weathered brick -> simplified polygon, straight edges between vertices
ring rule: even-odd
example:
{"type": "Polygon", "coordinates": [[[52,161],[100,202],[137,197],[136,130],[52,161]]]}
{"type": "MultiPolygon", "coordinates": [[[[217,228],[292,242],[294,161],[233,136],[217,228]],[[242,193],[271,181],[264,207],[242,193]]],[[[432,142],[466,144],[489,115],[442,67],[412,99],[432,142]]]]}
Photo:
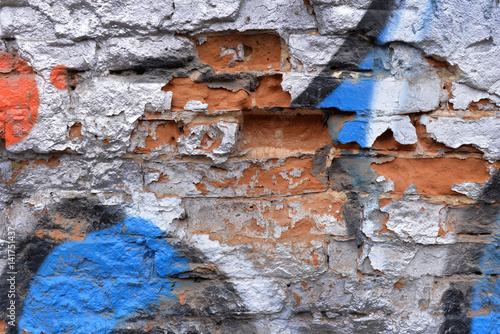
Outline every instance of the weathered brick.
{"type": "Polygon", "coordinates": [[[217,71],[233,71],[237,72],[255,70],[260,70],[264,71],[273,70],[277,70],[281,68],[281,39],[278,35],[261,33],[259,34],[234,34],[215,36],[199,37],[198,42],[201,39],[206,41],[197,43],[196,47],[200,58],[203,63],[210,65],[217,71]]]}

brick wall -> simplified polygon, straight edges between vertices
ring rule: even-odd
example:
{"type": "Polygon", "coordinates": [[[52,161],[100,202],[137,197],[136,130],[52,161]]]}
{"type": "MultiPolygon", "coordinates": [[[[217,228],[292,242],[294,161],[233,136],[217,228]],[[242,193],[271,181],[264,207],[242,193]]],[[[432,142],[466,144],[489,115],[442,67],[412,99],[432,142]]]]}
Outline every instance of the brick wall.
{"type": "Polygon", "coordinates": [[[492,333],[500,328],[500,304],[497,278],[500,273],[500,162],[500,92],[498,4],[488,1],[277,0],[266,3],[256,0],[209,0],[177,1],[18,0],[1,2],[0,7],[0,333],[492,333]]]}

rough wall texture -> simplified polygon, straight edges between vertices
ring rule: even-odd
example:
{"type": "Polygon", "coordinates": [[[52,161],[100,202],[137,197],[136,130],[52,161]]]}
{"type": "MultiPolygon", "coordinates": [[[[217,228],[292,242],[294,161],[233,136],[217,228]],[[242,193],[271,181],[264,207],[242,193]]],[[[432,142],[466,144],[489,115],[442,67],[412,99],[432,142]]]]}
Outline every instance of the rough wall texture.
{"type": "Polygon", "coordinates": [[[164,0],[0,0],[0,333],[496,333],[500,332],[500,132],[500,6],[497,0],[164,0]]]}

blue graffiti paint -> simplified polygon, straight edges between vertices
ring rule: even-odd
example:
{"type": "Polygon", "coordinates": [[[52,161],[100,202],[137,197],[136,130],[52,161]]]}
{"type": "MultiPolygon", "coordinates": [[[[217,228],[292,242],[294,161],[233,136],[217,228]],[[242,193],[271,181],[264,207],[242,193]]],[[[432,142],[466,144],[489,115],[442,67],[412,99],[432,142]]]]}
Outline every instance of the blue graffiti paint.
{"type": "Polygon", "coordinates": [[[163,239],[161,230],[148,221],[138,218],[129,218],[122,223],[100,231],[91,233],[82,241],[74,241],[66,242],[56,248],[44,261],[31,283],[19,325],[20,330],[24,329],[34,333],[110,333],[120,321],[137,312],[146,311],[162,298],[175,298],[171,292],[175,285],[167,277],[186,271],[189,267],[188,260],[177,253],[167,241],[163,239]]]}
{"type": "MultiPolygon", "coordinates": [[[[483,274],[491,274],[495,275],[496,274],[500,274],[500,235],[495,235],[492,241],[484,247],[482,256],[479,263],[480,269],[483,274]]],[[[495,223],[500,224],[500,220],[495,223]]]]}
{"type": "Polygon", "coordinates": [[[334,107],[344,111],[358,112],[366,111],[370,109],[372,94],[375,82],[376,81],[370,78],[368,79],[362,79],[354,81],[351,80],[347,80],[341,83],[336,89],[317,105],[317,108],[327,108],[334,107]]]}
{"type": "Polygon", "coordinates": [[[421,41],[425,36],[428,30],[431,25],[432,18],[437,12],[438,14],[438,8],[440,1],[441,0],[429,0],[426,8],[425,13],[423,16],[423,23],[418,35],[418,40],[421,41]]]}
{"type": "Polygon", "coordinates": [[[356,113],[358,119],[345,123],[342,128],[336,130],[331,133],[331,138],[334,143],[338,142],[343,143],[356,142],[363,147],[369,147],[366,139],[369,129],[372,106],[372,102],[375,88],[379,81],[373,77],[378,76],[385,75],[389,72],[390,54],[389,48],[374,48],[365,58],[358,68],[371,71],[366,75],[362,74],[360,79],[354,80],[345,80],[316,107],[319,108],[325,108],[334,107],[344,111],[356,113]]]}
{"type": "MultiPolygon", "coordinates": [[[[318,105],[318,108],[322,108],[334,107],[344,111],[348,111],[355,112],[359,115],[366,113],[370,109],[374,86],[375,86],[375,80],[371,78],[367,79],[362,79],[355,81],[347,80],[340,84],[338,88],[334,91],[318,105]]],[[[366,147],[366,135],[369,128],[369,121],[364,118],[359,118],[345,123],[338,136],[337,140],[342,143],[357,142],[363,147],[366,147]]]]}
{"type": "Polygon", "coordinates": [[[500,282],[494,278],[490,277],[489,278],[485,278],[475,284],[471,307],[474,312],[478,312],[482,310],[487,310],[489,313],[473,317],[471,323],[471,334],[500,333],[500,300],[498,292],[500,289],[500,282]]]}
{"type": "Polygon", "coordinates": [[[352,142],[356,142],[362,147],[369,147],[367,140],[367,133],[369,130],[369,120],[364,118],[359,118],[352,121],[346,122],[338,136],[338,141],[343,144],[352,142]]]}
{"type": "Polygon", "coordinates": [[[363,70],[372,70],[374,66],[374,59],[375,53],[373,49],[372,51],[370,51],[362,62],[358,65],[358,69],[363,70]]]}
{"type": "MultiPolygon", "coordinates": [[[[404,9],[406,5],[407,1],[403,0],[399,6],[400,8],[395,10],[391,13],[391,17],[384,28],[377,37],[377,40],[381,45],[398,39],[396,35],[400,26],[400,23],[405,19],[403,16],[405,10],[409,12],[413,9],[404,9]]],[[[411,25],[413,34],[415,35],[415,41],[421,41],[425,36],[425,34],[430,26],[433,15],[438,11],[438,0],[427,0],[426,6],[423,12],[418,13],[419,22],[415,22],[411,25]]]]}
{"type": "Polygon", "coordinates": [[[398,28],[401,18],[401,11],[397,10],[398,11],[393,11],[389,20],[384,28],[379,34],[377,38],[378,43],[382,44],[390,42],[395,34],[398,28]]]}
{"type": "MultiPolygon", "coordinates": [[[[478,315],[473,317],[471,323],[471,334],[493,333],[500,334],[500,280],[496,277],[484,277],[474,285],[471,305],[472,311],[477,312],[483,311],[485,314],[478,315]]],[[[500,234],[495,234],[492,241],[484,247],[481,258],[479,263],[479,267],[482,273],[488,275],[496,275],[500,274],[500,234]]],[[[495,227],[500,225],[500,216],[498,216],[495,223],[495,227]]]]}
{"type": "MultiPolygon", "coordinates": [[[[340,134],[335,139],[332,135],[332,142],[338,141],[342,143],[356,142],[363,147],[369,147],[366,137],[370,127],[371,111],[371,107],[377,82],[373,77],[362,77],[358,80],[345,80],[325,98],[321,102],[317,104],[316,108],[335,108],[349,112],[356,112],[358,119],[350,122],[345,123],[341,132],[333,131],[340,134]]],[[[390,57],[388,48],[378,47],[368,53],[365,58],[358,66],[359,70],[371,71],[371,74],[379,76],[387,74],[389,69],[388,66],[390,57]]],[[[404,9],[408,1],[402,0],[390,14],[390,17],[384,28],[377,37],[377,41],[380,45],[393,41],[404,18],[404,9]]],[[[416,32],[418,41],[422,39],[429,24],[438,7],[438,0],[426,0],[425,9],[420,18],[420,26],[416,32]]]]}

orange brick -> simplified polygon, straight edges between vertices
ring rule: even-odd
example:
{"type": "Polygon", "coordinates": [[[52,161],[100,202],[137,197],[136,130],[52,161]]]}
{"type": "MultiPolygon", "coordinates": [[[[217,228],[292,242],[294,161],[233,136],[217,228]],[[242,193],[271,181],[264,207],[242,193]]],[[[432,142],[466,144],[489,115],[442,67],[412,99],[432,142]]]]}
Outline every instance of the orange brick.
{"type": "Polygon", "coordinates": [[[326,144],[330,144],[331,140],[327,126],[323,126],[323,115],[280,116],[260,115],[248,115],[244,117],[241,136],[243,144],[242,149],[245,150],[253,148],[275,148],[296,153],[301,152],[313,152],[326,144]]]}
{"type": "Polygon", "coordinates": [[[82,128],[82,124],[78,122],[77,122],[70,127],[69,132],[69,138],[71,139],[78,138],[76,137],[80,138],[82,137],[81,128],[82,128]]]}
{"type": "Polygon", "coordinates": [[[277,107],[290,107],[291,100],[291,96],[289,92],[285,92],[281,86],[282,78],[282,74],[277,74],[273,75],[259,77],[259,84],[256,90],[255,95],[255,106],[261,108],[270,107],[268,108],[277,107]]]}
{"type": "Polygon", "coordinates": [[[394,181],[396,193],[403,193],[409,185],[414,183],[419,193],[425,195],[457,195],[457,193],[451,190],[452,185],[461,183],[466,181],[485,182],[490,176],[487,168],[488,164],[483,160],[474,158],[470,158],[462,160],[453,158],[441,158],[411,159],[397,158],[389,162],[381,164],[372,164],[371,167],[386,178],[394,181]]]}
{"type": "Polygon", "coordinates": [[[268,34],[232,34],[220,36],[209,36],[205,42],[196,46],[202,62],[211,66],[217,71],[230,71],[238,72],[252,70],[260,70],[279,69],[281,65],[281,39],[278,35],[268,34]],[[240,53],[238,57],[238,45],[240,45],[240,53]]]}
{"type": "Polygon", "coordinates": [[[221,88],[210,88],[204,84],[195,82],[188,78],[173,78],[167,85],[162,88],[163,91],[173,91],[171,109],[174,111],[183,110],[188,101],[193,100],[208,104],[208,110],[241,110],[250,109],[251,105],[251,96],[245,90],[240,90],[236,92],[232,92],[221,88]]]}
{"type": "MultiPolygon", "coordinates": [[[[136,147],[134,151],[140,153],[149,153],[153,150],[160,148],[166,145],[177,146],[177,140],[180,135],[180,131],[177,123],[170,121],[159,121],[153,134],[150,127],[148,135],[145,139],[145,147],[136,147]]],[[[154,121],[139,121],[139,126],[147,124],[147,125],[151,125],[154,121]]]]}

